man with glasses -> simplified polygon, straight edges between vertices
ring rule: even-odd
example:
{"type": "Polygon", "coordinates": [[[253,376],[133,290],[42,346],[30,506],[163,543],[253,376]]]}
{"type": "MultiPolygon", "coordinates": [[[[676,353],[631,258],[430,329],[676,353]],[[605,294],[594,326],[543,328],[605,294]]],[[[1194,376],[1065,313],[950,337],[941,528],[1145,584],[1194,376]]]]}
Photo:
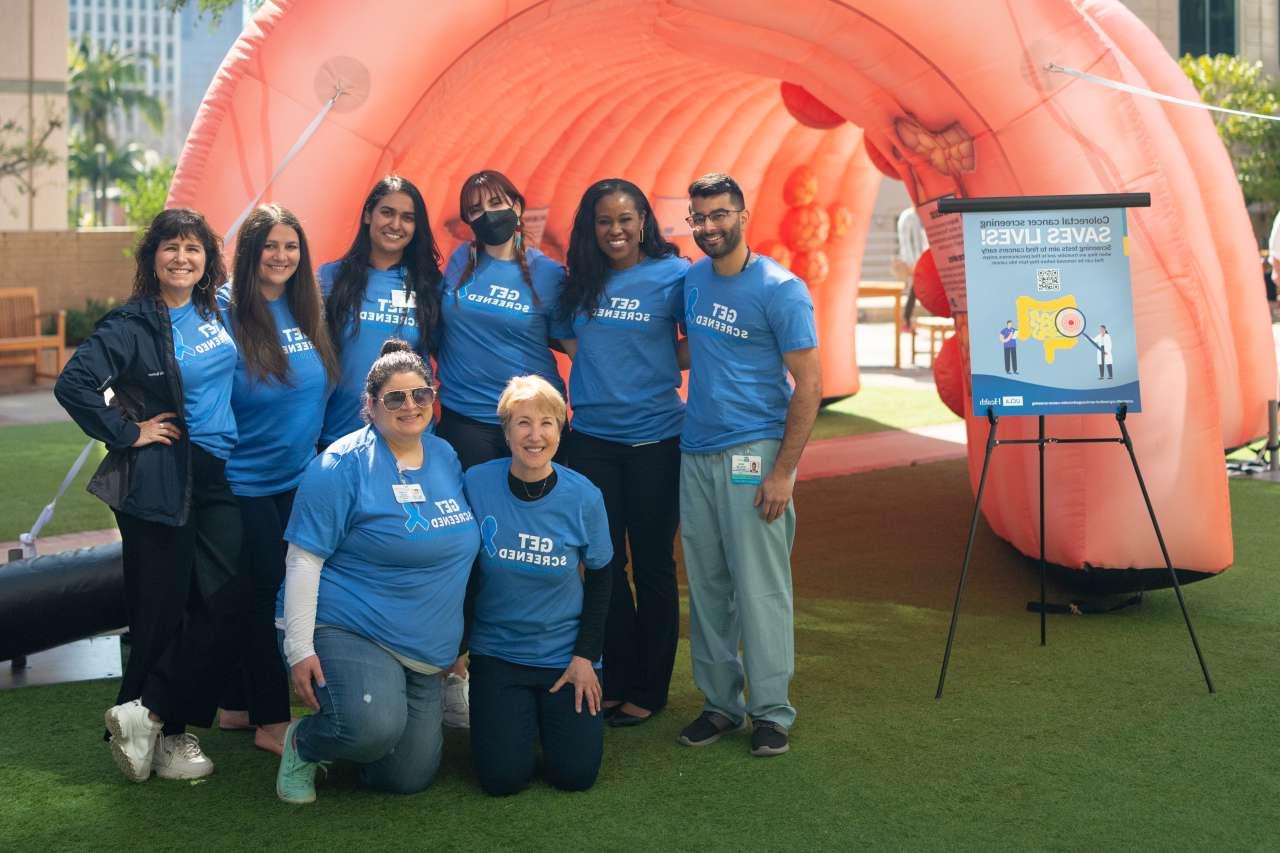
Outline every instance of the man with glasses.
{"type": "Polygon", "coordinates": [[[680,505],[683,552],[690,593],[690,637],[695,681],[706,698],[702,714],[682,730],[678,741],[689,746],[705,746],[752,720],[751,753],[757,756],[774,756],[789,750],[789,730],[797,715],[787,696],[794,669],[794,649],[790,555],[795,533],[795,510],[791,499],[797,464],[811,431],[821,399],[821,371],[812,301],[804,283],[770,258],[752,253],[743,237],[749,216],[741,189],[731,176],[711,173],[691,183],[688,221],[696,243],[708,257],[692,265],[686,273],[684,318],[691,358],[688,403],[682,436],[680,505]],[[749,684],[750,704],[743,698],[749,684]]]}

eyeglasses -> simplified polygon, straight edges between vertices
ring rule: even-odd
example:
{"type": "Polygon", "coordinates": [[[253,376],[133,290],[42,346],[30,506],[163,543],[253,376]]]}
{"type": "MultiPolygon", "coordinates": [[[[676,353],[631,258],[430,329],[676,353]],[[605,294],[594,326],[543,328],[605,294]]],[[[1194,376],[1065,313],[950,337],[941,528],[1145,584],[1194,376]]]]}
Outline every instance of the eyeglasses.
{"type": "Polygon", "coordinates": [[[380,399],[385,410],[391,412],[401,409],[411,394],[415,405],[420,408],[426,408],[433,404],[435,396],[435,389],[429,386],[424,386],[415,389],[390,391],[382,395],[380,399]]]}
{"type": "Polygon", "coordinates": [[[704,228],[708,222],[717,227],[723,226],[731,214],[743,212],[744,209],[716,209],[707,214],[693,214],[685,218],[685,222],[693,229],[700,230],[704,228]]]}

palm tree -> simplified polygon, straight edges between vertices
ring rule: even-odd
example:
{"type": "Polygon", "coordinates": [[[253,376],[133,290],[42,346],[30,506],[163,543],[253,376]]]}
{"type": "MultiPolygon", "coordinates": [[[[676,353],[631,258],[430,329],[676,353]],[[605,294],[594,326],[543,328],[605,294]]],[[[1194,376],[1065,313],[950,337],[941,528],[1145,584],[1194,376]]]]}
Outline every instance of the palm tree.
{"type": "Polygon", "coordinates": [[[115,44],[96,51],[87,38],[71,47],[69,57],[68,98],[72,131],[71,149],[69,158],[70,174],[73,179],[90,182],[95,194],[95,221],[101,225],[105,219],[107,186],[111,183],[134,176],[137,144],[120,148],[111,137],[110,121],[114,115],[127,116],[138,110],[149,125],[158,131],[164,125],[163,103],[145,89],[145,63],[150,60],[147,56],[123,51],[115,44]]]}

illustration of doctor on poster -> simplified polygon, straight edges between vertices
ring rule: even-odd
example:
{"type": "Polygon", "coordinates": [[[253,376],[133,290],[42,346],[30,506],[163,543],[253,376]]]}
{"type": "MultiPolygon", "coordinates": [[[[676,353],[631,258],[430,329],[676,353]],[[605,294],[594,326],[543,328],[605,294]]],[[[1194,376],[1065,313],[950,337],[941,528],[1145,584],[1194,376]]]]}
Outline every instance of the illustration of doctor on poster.
{"type": "Polygon", "coordinates": [[[998,213],[965,213],[963,221],[974,415],[985,416],[989,407],[998,415],[1114,413],[1122,403],[1132,412],[1141,411],[1130,279],[1126,210],[1114,208],[998,213]]]}

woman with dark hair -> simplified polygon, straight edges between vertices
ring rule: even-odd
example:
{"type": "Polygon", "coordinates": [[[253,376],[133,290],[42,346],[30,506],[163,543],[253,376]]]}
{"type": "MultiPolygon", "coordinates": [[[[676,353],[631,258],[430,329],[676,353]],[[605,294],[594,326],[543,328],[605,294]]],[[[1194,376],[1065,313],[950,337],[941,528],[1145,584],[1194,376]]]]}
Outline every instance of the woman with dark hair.
{"type": "Polygon", "coordinates": [[[314,278],[306,236],[296,215],[277,204],[260,205],[245,220],[237,237],[232,282],[219,290],[218,298],[240,352],[230,402],[239,428],[239,440],[227,464],[225,473],[242,512],[243,543],[239,559],[240,577],[250,596],[240,665],[227,683],[218,722],[223,729],[255,729],[255,745],[279,754],[290,715],[287,676],[279,653],[274,622],[277,594],[284,575],[285,543],[283,537],[298,482],[315,452],[329,390],[339,377],[338,360],[323,321],[321,297],[314,278]]]}
{"type": "Polygon", "coordinates": [[[526,209],[526,200],[510,180],[499,172],[487,170],[471,175],[462,186],[459,203],[461,220],[469,225],[475,239],[458,247],[450,258],[444,276],[438,358],[441,381],[441,418],[436,432],[456,449],[464,470],[481,462],[510,455],[496,413],[498,399],[511,376],[539,374],[562,394],[563,388],[549,344],[549,328],[564,279],[563,267],[526,244],[520,220],[526,209]]]}
{"type": "Polygon", "coordinates": [[[241,535],[240,513],[225,476],[225,463],[238,437],[230,403],[237,348],[223,325],[213,291],[226,277],[217,236],[199,212],[175,208],[155,217],[138,244],[133,292],[128,302],[106,315],[64,368],[53,392],[83,431],[106,445],[109,452],[88,487],[113,509],[120,531],[131,649],[115,704],[104,713],[112,756],[127,778],[143,783],[153,771],[162,778],[189,779],[207,776],[214,767],[186,726],[210,726],[231,659],[235,628],[244,606],[236,574],[241,535]],[[102,393],[110,388],[114,396],[108,405],[102,393]]]}
{"type": "Polygon", "coordinates": [[[481,536],[463,492],[462,470],[449,444],[426,432],[435,398],[430,367],[402,340],[389,340],[366,375],[362,411],[368,425],[339,439],[309,465],[298,490],[285,538],[290,542],[286,562],[283,649],[297,694],[316,712],[289,725],[277,778],[277,796],[290,803],[315,801],[315,773],[320,763],[339,760],[360,764],[362,783],[380,790],[411,794],[430,786],[440,765],[443,673],[457,661],[463,630],[463,601],[481,536]]]}
{"type": "Polygon", "coordinates": [[[673,543],[678,522],[679,444],[684,408],[678,393],[682,368],[677,328],[682,312],[682,280],[689,263],[678,255],[678,247],[664,239],[644,192],[630,182],[615,178],[596,182],[584,194],[576,211],[568,252],[568,275],[554,332],[573,361],[569,384],[573,418],[566,449],[566,464],[585,475],[603,492],[613,547],[611,599],[604,643],[604,704],[611,727],[642,724],[666,704],[678,638],[679,619],[673,543]],[[632,559],[633,591],[626,574],[628,543],[632,559]]]}
{"type": "Polygon", "coordinates": [[[360,427],[362,384],[384,341],[392,337],[406,340],[419,354],[426,355],[439,315],[440,254],[431,231],[426,205],[418,188],[404,177],[388,175],[374,186],[362,205],[361,221],[350,247],[341,259],[321,266],[318,273],[330,335],[338,351],[342,374],[328,401],[319,443],[322,447],[360,427]]]}

